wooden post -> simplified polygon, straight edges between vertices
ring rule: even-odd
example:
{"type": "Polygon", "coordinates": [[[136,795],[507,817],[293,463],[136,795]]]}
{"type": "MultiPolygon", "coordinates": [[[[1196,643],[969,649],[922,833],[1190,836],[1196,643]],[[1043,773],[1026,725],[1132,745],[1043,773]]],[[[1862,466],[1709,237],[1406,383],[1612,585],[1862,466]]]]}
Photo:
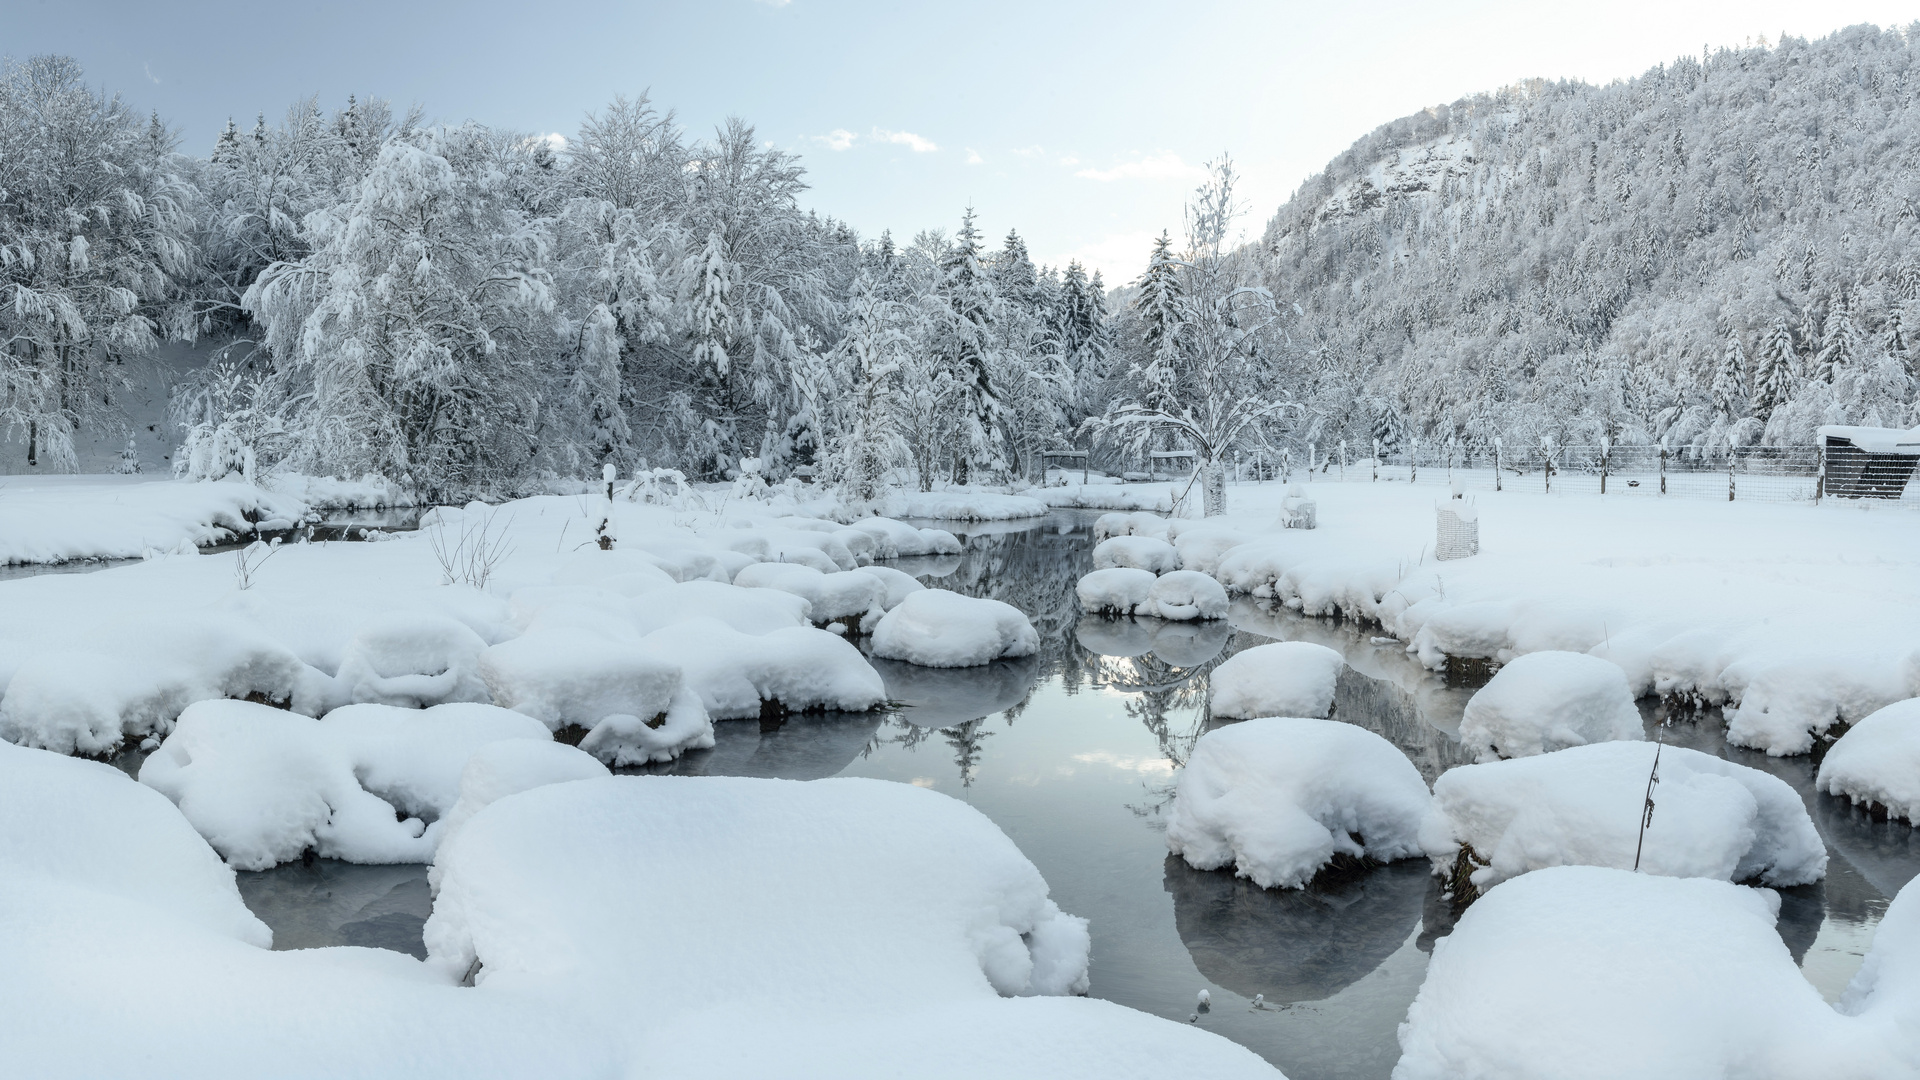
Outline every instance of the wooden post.
{"type": "Polygon", "coordinates": [[[1659,493],[1663,495],[1667,494],[1667,469],[1668,451],[1666,445],[1662,441],[1659,457],[1659,493]]]}
{"type": "Polygon", "coordinates": [[[1290,458],[1290,449],[1283,449],[1282,454],[1282,483],[1290,482],[1290,471],[1291,467],[1290,458]]]}
{"type": "Polygon", "coordinates": [[[1502,443],[1500,438],[1496,437],[1493,441],[1493,465],[1496,491],[1502,490],[1501,469],[1501,455],[1502,443]]]}
{"type": "Polygon", "coordinates": [[[1310,441],[1307,445],[1309,457],[1309,461],[1306,479],[1311,483],[1316,466],[1316,444],[1310,441]]]}
{"type": "Polygon", "coordinates": [[[1339,443],[1340,463],[1340,480],[1345,481],[1344,472],[1347,465],[1347,447],[1346,440],[1342,439],[1339,443]]]}
{"type": "Polygon", "coordinates": [[[1600,490],[1601,495],[1606,495],[1610,453],[1610,441],[1603,438],[1601,442],[1601,457],[1600,490]]]}
{"type": "Polygon", "coordinates": [[[1824,437],[1816,445],[1816,483],[1814,499],[1817,506],[1822,500],[1824,493],[1826,459],[1824,451],[1824,437]]]}
{"type": "Polygon", "coordinates": [[[1419,444],[1419,440],[1416,438],[1411,441],[1410,460],[1410,482],[1417,482],[1417,457],[1419,444]]]}
{"type": "Polygon", "coordinates": [[[1730,502],[1735,501],[1735,463],[1736,459],[1733,447],[1728,447],[1728,497],[1730,502]]]}
{"type": "Polygon", "coordinates": [[[1542,438],[1543,473],[1544,491],[1549,494],[1551,490],[1551,477],[1553,470],[1551,458],[1551,441],[1547,438],[1542,438]]]}
{"type": "Polygon", "coordinates": [[[1378,479],[1378,467],[1381,450],[1381,444],[1378,438],[1372,440],[1372,448],[1373,452],[1372,461],[1372,481],[1377,483],[1378,479]]]}

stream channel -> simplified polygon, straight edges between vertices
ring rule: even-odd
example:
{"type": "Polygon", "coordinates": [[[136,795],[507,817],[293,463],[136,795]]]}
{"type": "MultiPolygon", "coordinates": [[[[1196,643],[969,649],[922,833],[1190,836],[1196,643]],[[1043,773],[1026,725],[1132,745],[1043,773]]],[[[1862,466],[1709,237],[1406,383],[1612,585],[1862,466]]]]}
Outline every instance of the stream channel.
{"type": "MultiPolygon", "coordinates": [[[[1161,817],[1192,743],[1207,730],[1207,673],[1235,651],[1277,639],[1311,640],[1340,650],[1349,664],[1339,683],[1334,718],[1368,727],[1401,747],[1429,781],[1464,758],[1453,735],[1472,687],[1452,686],[1408,657],[1401,645],[1351,625],[1237,601],[1229,622],[1198,625],[1081,617],[1073,585],[1091,566],[1091,512],[1062,512],[1041,519],[988,525],[938,523],[966,540],[962,555],[894,561],[927,584],[1006,601],[1029,614],[1044,643],[1038,656],[971,669],[939,670],[875,661],[901,711],[717,723],[716,747],[641,771],[802,779],[863,775],[926,786],[968,802],[996,822],[1040,869],[1062,909],[1092,920],[1092,995],[1186,1023],[1198,990],[1209,989],[1213,1007],[1196,1022],[1258,1052],[1294,1079],[1387,1077],[1399,1053],[1395,1032],[1423,978],[1434,941],[1450,929],[1449,910],[1424,859],[1399,862],[1325,889],[1263,890],[1227,871],[1197,872],[1167,854],[1161,817]]],[[[1859,965],[1889,898],[1920,869],[1920,838],[1904,823],[1875,822],[1842,800],[1813,792],[1813,763],[1728,748],[1716,711],[1670,724],[1664,738],[1778,775],[1801,793],[1833,856],[1824,882],[1784,891],[1779,932],[1807,977],[1832,1002],[1859,965]]],[[[357,866],[324,860],[239,875],[243,897],[274,930],[276,949],[352,943],[424,955],[420,930],[430,906],[424,866],[357,866]]],[[[1664,713],[1643,701],[1650,735],[1664,713]]]]}

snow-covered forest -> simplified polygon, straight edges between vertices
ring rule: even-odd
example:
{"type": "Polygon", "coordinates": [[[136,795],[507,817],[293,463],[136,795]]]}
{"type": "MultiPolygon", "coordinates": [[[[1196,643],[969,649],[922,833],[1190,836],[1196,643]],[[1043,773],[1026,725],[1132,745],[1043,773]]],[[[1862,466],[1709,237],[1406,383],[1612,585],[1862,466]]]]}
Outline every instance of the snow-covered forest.
{"type": "Polygon", "coordinates": [[[966,207],[904,242],[808,211],[804,166],[737,119],[699,136],[644,96],[611,102],[564,140],[397,113],[380,100],[298,101],[278,123],[230,124],[204,157],[183,146],[164,122],[88,86],[74,61],[42,57],[9,67],[0,85],[1,418],[37,465],[69,466],[76,432],[111,430],[130,365],[165,339],[200,342],[214,361],[174,390],[173,413],[189,436],[175,467],[189,477],[288,471],[386,479],[439,495],[526,492],[544,478],[657,466],[718,480],[752,457],[772,479],[804,466],[868,499],[884,484],[995,483],[1037,476],[1044,449],[1192,449],[1205,467],[1254,448],[1456,442],[1471,456],[1492,444],[1663,444],[1681,451],[1812,442],[1818,424],[1917,422],[1909,327],[1920,314],[1920,258],[1912,254],[1920,128],[1914,32],[1856,27],[1825,39],[1717,50],[1606,87],[1536,81],[1384,124],[1307,182],[1256,237],[1223,157],[1135,279],[1114,289],[1080,266],[1036,266],[1015,228],[995,242],[966,207]]]}
{"type": "Polygon", "coordinates": [[[1303,309],[1302,329],[1318,359],[1312,399],[1327,430],[1384,439],[1525,445],[1548,435],[1563,443],[1643,444],[1663,440],[1675,448],[1812,442],[1821,423],[1915,424],[1912,329],[1920,310],[1920,255],[1914,251],[1920,200],[1920,27],[1882,31],[1861,25],[1824,38],[1712,51],[1609,86],[1539,81],[1469,98],[1384,125],[1337,158],[1276,213],[1262,237],[1268,287],[1303,309]]]}

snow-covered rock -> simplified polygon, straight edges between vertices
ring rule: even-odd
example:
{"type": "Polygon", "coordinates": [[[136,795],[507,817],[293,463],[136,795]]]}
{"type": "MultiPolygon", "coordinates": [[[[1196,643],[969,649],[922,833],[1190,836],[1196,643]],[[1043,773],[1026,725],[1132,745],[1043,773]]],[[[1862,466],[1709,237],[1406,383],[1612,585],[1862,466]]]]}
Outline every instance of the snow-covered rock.
{"type": "Polygon", "coordinates": [[[724,548],[750,556],[761,562],[799,564],[827,573],[853,569],[860,563],[844,543],[831,534],[810,530],[762,524],[728,530],[716,539],[724,548]]]}
{"type": "Polygon", "coordinates": [[[257,704],[232,701],[203,701],[188,707],[158,749],[143,762],[140,780],[172,800],[199,834],[235,868],[258,870],[295,858],[311,848],[319,855],[366,863],[419,862],[431,857],[432,842],[422,838],[427,824],[416,817],[397,821],[394,805],[365,790],[354,775],[353,761],[314,719],[257,704]]]}
{"type": "Polygon", "coordinates": [[[1139,614],[1177,621],[1225,619],[1229,605],[1225,591],[1213,578],[1192,570],[1174,570],[1160,576],[1150,587],[1145,608],[1139,614]]]}
{"type": "Polygon", "coordinates": [[[15,672],[0,703],[0,740],[66,753],[101,755],[119,748],[124,739],[165,732],[182,710],[195,701],[253,696],[288,703],[304,713],[319,713],[334,703],[334,682],[280,645],[261,636],[242,620],[185,614],[175,616],[118,620],[93,635],[101,651],[49,651],[30,655],[15,672]]]}
{"type": "Polygon", "coordinates": [[[775,589],[801,597],[809,602],[811,619],[818,623],[834,621],[857,621],[872,611],[880,610],[885,587],[877,577],[853,571],[824,573],[807,566],[781,563],[758,563],[743,568],[733,581],[736,587],[775,589]]]}
{"type": "Polygon", "coordinates": [[[1920,697],[1886,706],[1854,724],[1828,750],[1817,773],[1816,788],[1829,794],[1847,797],[1855,804],[1881,808],[1888,816],[1920,825],[1920,697]]]}
{"type": "Polygon", "coordinates": [[[1180,568],[1179,555],[1174,546],[1163,539],[1142,535],[1121,535],[1098,542],[1093,551],[1093,563],[1096,569],[1115,567],[1135,568],[1159,574],[1180,568]]]}
{"type": "Polygon", "coordinates": [[[1338,677],[1345,664],[1339,653],[1325,646],[1301,641],[1284,641],[1253,647],[1236,654],[1217,667],[1210,675],[1210,710],[1215,717],[1233,719],[1280,716],[1325,718],[1332,710],[1338,677]]]}
{"type": "Polygon", "coordinates": [[[855,572],[867,574],[880,582],[883,590],[880,600],[882,610],[890,610],[898,605],[910,593],[921,591],[926,587],[913,576],[895,568],[875,565],[859,567],[855,572]]]}
{"type": "Polygon", "coordinates": [[[608,768],[591,755],[572,746],[554,742],[500,741],[476,747],[468,756],[458,779],[458,796],[439,822],[439,838],[434,864],[429,871],[429,886],[437,890],[441,871],[438,852],[447,848],[456,834],[472,816],[503,797],[550,784],[609,777],[608,768]]]}
{"type": "Polygon", "coordinates": [[[620,640],[579,628],[557,628],[532,632],[489,648],[481,657],[480,670],[496,704],[537,718],[553,732],[572,725],[588,729],[579,746],[609,764],[623,765],[673,759],[686,749],[713,746],[712,724],[697,694],[685,686],[679,666],[620,640]]]}
{"type": "Polygon", "coordinates": [[[655,558],[645,551],[633,548],[620,548],[604,551],[591,547],[568,554],[553,573],[551,580],[555,585],[574,585],[598,587],[633,597],[675,583],[676,578],[658,566],[655,558]]]}
{"type": "Polygon", "coordinates": [[[1091,614],[1131,616],[1146,603],[1157,577],[1149,570],[1118,566],[1095,570],[1081,577],[1076,586],[1076,595],[1083,612],[1091,614]]]}
{"type": "Polygon", "coordinates": [[[998,521],[1043,516],[1050,511],[1046,503],[1031,496],[955,490],[933,492],[895,491],[886,500],[890,515],[901,517],[960,521],[998,521]]]}
{"type": "Polygon", "coordinates": [[[363,788],[391,804],[396,811],[431,822],[447,814],[459,796],[462,773],[471,754],[481,747],[499,741],[546,744],[551,737],[543,723],[522,713],[487,704],[451,703],[420,709],[374,704],[349,705],[334,710],[321,719],[320,732],[347,757],[355,779],[363,788]]]}
{"type": "Polygon", "coordinates": [[[698,695],[708,715],[715,720],[757,717],[769,703],[791,713],[817,710],[866,711],[887,700],[884,682],[855,647],[839,635],[811,627],[789,627],[754,636],[711,619],[682,622],[648,636],[642,644],[650,654],[679,665],[685,685],[698,695]]]}
{"type": "Polygon", "coordinates": [[[727,778],[619,777],[543,787],[500,800],[471,818],[440,856],[440,889],[426,933],[431,965],[451,979],[474,970],[477,996],[572,1002],[580,1030],[635,1030],[650,1075],[742,1078],[765,1075],[1106,1077],[1188,1073],[1215,1076],[1274,1075],[1245,1051],[1202,1032],[1072,994],[1084,989],[1088,941],[1085,922],[1059,911],[1039,874],[995,825],[960,801],[907,785],[854,778],[799,782],[727,778]]]}
{"type": "Polygon", "coordinates": [[[1269,718],[1246,721],[1211,731],[1197,740],[1179,780],[1167,831],[1168,848],[1198,870],[1229,867],[1265,888],[1304,886],[1338,854],[1386,862],[1420,854],[1419,829],[1432,801],[1425,783],[1405,754],[1378,735],[1347,723],[1305,718],[1269,718]]]}
{"type": "Polygon", "coordinates": [[[1604,741],[1644,739],[1642,722],[1624,673],[1617,665],[1589,654],[1544,650],[1523,655],[1502,667],[1467,703],[1460,729],[1460,742],[1485,760],[1521,757],[1604,741]]]}
{"type": "Polygon", "coordinates": [[[164,797],[109,766],[0,742],[0,879],[44,876],[154,908],[208,931],[262,947],[271,943],[271,932],[242,904],[233,873],[164,797]]]}
{"type": "Polygon", "coordinates": [[[1424,981],[1400,1031],[1402,1056],[1393,1073],[1396,1080],[1450,1080],[1461,1077],[1554,1077],[1563,1080],[1688,1080],[1706,1076],[1782,1080],[1814,1076],[1887,1077],[1914,1075],[1914,1045],[1894,1017],[1913,1008],[1920,954],[1904,936],[1906,908],[1920,906],[1911,886],[1891,906],[1867,963],[1905,975],[1862,989],[1863,969],[1841,1011],[1830,1008],[1799,970],[1775,929],[1778,894],[1702,878],[1676,878],[1595,867],[1556,867],[1524,875],[1494,888],[1463,915],[1450,935],[1438,941],[1424,981]]]}
{"type": "Polygon", "coordinates": [[[421,708],[448,702],[488,702],[488,690],[478,674],[478,660],[488,643],[464,623],[438,614],[392,614],[364,626],[349,640],[336,680],[340,691],[350,702],[421,708]]]}
{"type": "Polygon", "coordinates": [[[1439,873],[1453,870],[1464,845],[1471,850],[1471,886],[1483,892],[1507,878],[1558,865],[1591,865],[1633,870],[1638,850],[1641,872],[1676,877],[1705,877],[1778,886],[1804,885],[1823,877],[1828,853],[1798,794],[1780,778],[1685,748],[1618,741],[1569,748],[1535,756],[1453,768],[1434,784],[1434,814],[1423,827],[1422,840],[1439,873]],[[1654,813],[1641,847],[1640,816],[1633,812],[1644,800],[1657,748],[1660,754],[1654,813]]]}
{"type": "Polygon", "coordinates": [[[1038,635],[1025,615],[1010,605],[990,599],[968,597],[945,590],[928,589],[910,594],[879,620],[872,633],[873,655],[930,667],[964,667],[984,664],[997,658],[1025,656],[1039,651],[1038,635]]]}
{"type": "Polygon", "coordinates": [[[1092,526],[1092,537],[1096,545],[1112,537],[1131,536],[1145,536],[1164,540],[1169,538],[1169,520],[1162,515],[1144,511],[1127,513],[1109,513],[1101,515],[1092,526]]]}
{"type": "Polygon", "coordinates": [[[957,554],[963,549],[957,538],[947,531],[929,528],[917,528],[904,522],[882,517],[866,517],[855,520],[849,527],[866,533],[875,539],[874,558],[882,560],[930,555],[957,554]]]}
{"type": "Polygon", "coordinates": [[[742,588],[720,582],[695,580],[656,590],[631,600],[629,616],[638,634],[646,635],[669,626],[701,619],[716,619],[745,634],[762,634],[785,628],[811,626],[812,605],[806,598],[784,590],[764,588],[742,588]]]}

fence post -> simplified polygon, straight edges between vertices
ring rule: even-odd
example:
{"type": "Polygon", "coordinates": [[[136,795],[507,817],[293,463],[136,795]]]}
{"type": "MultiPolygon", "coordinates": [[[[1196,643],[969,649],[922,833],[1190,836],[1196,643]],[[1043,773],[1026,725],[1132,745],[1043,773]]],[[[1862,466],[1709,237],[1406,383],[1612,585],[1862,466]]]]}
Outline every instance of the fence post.
{"type": "Polygon", "coordinates": [[[1603,438],[1601,442],[1600,494],[1604,495],[1607,491],[1607,483],[1610,460],[1610,440],[1603,438]]]}
{"type": "Polygon", "coordinates": [[[1378,482],[1378,468],[1381,449],[1381,441],[1377,438],[1372,440],[1372,448],[1373,452],[1372,461],[1372,482],[1378,482]]]}
{"type": "Polygon", "coordinates": [[[1664,441],[1660,444],[1659,463],[1659,494],[1663,495],[1667,494],[1667,465],[1668,451],[1664,441]]]}
{"type": "Polygon", "coordinates": [[[1410,463],[1410,483],[1417,482],[1417,457],[1419,445],[1419,440],[1416,438],[1411,440],[1410,463]]]}
{"type": "Polygon", "coordinates": [[[1824,450],[1824,438],[1816,446],[1816,484],[1814,496],[1815,505],[1818,505],[1823,498],[1824,490],[1826,460],[1824,450]]]}
{"type": "Polygon", "coordinates": [[[1501,469],[1501,451],[1502,445],[1500,437],[1495,437],[1493,441],[1493,462],[1495,485],[1496,492],[1502,490],[1501,469]]]}
{"type": "Polygon", "coordinates": [[[1282,482],[1286,483],[1290,482],[1290,469],[1291,471],[1290,449],[1282,449],[1282,482]]]}
{"type": "Polygon", "coordinates": [[[1340,479],[1344,482],[1344,472],[1347,465],[1347,447],[1346,440],[1342,439],[1339,443],[1340,463],[1340,479]]]}
{"type": "Polygon", "coordinates": [[[1316,444],[1310,441],[1307,445],[1309,457],[1309,461],[1307,473],[1307,481],[1311,483],[1316,466],[1316,444]]]}
{"type": "Polygon", "coordinates": [[[1551,438],[1543,437],[1541,444],[1543,460],[1543,480],[1545,493],[1551,493],[1551,477],[1553,470],[1551,459],[1551,438]]]}
{"type": "Polygon", "coordinates": [[[1735,501],[1735,464],[1736,458],[1733,447],[1728,448],[1728,498],[1730,502],[1735,501]]]}

